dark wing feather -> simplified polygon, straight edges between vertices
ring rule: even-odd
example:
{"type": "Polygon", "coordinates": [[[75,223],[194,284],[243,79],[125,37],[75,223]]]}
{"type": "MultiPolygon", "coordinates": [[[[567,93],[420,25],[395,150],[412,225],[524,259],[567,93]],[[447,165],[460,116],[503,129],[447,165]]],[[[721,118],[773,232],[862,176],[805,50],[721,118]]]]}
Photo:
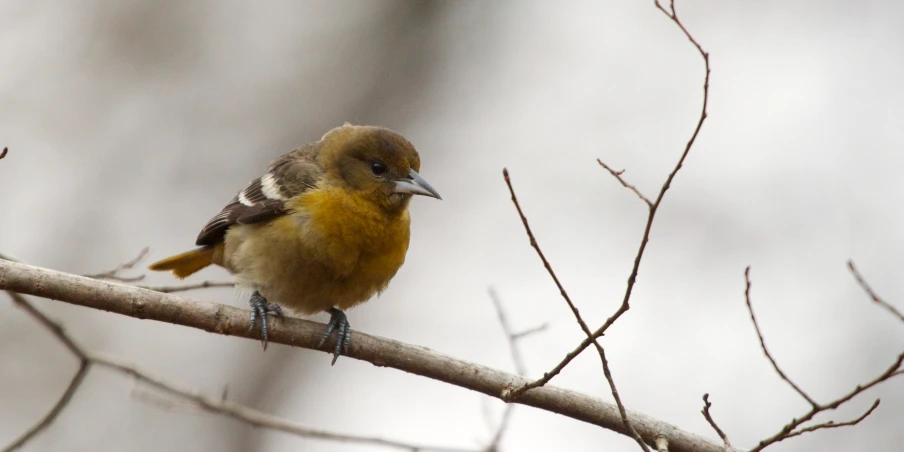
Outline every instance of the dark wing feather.
{"type": "Polygon", "coordinates": [[[203,246],[213,245],[221,241],[225,235],[227,229],[236,222],[242,211],[244,206],[236,202],[231,202],[224,207],[219,214],[212,218],[208,222],[202,229],[196,241],[196,245],[203,246]]]}
{"type": "Polygon", "coordinates": [[[288,209],[283,201],[265,201],[253,205],[244,209],[235,222],[239,224],[250,224],[264,221],[286,214],[288,209]]]}
{"type": "Polygon", "coordinates": [[[223,240],[228,229],[235,224],[251,224],[270,220],[288,213],[286,201],[309,189],[314,187],[323,172],[316,159],[318,151],[317,143],[312,143],[282,156],[270,164],[266,174],[250,182],[246,188],[237,193],[225,207],[204,226],[195,243],[200,246],[215,245],[223,240]]]}

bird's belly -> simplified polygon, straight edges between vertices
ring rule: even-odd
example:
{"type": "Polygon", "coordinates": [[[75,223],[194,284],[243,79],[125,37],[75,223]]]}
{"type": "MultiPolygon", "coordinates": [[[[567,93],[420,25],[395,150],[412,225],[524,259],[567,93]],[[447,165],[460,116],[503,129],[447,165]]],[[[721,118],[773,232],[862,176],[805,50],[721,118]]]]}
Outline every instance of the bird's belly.
{"type": "Polygon", "coordinates": [[[344,310],[364,302],[384,290],[403,262],[396,262],[386,256],[365,256],[347,274],[339,275],[331,267],[308,262],[286,262],[284,268],[292,270],[283,277],[271,278],[262,285],[260,289],[262,295],[272,302],[276,302],[289,309],[304,314],[309,314],[327,310],[333,306],[344,310]]]}
{"type": "Polygon", "coordinates": [[[278,221],[267,225],[244,225],[232,228],[227,236],[227,254],[232,265],[228,267],[236,276],[240,284],[259,291],[266,299],[299,314],[311,314],[337,307],[344,310],[364,302],[385,289],[404,261],[408,243],[408,234],[399,237],[398,243],[383,242],[386,246],[368,249],[357,246],[343,246],[334,240],[328,243],[308,236],[292,236],[284,234],[248,234],[244,228],[278,228],[278,221]]]}

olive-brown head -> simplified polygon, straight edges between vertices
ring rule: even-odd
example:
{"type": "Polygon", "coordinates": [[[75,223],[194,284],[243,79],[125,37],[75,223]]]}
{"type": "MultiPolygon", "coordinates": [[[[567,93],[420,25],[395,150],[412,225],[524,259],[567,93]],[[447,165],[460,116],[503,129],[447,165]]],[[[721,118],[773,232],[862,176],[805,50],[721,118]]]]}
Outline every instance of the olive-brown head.
{"type": "Polygon", "coordinates": [[[370,126],[357,126],[346,124],[327,132],[320,141],[321,151],[318,159],[323,167],[330,182],[340,184],[350,192],[374,202],[388,213],[400,213],[406,209],[412,195],[418,194],[441,199],[437,191],[424,179],[418,173],[420,162],[419,156],[413,145],[401,135],[386,128],[370,126]]]}

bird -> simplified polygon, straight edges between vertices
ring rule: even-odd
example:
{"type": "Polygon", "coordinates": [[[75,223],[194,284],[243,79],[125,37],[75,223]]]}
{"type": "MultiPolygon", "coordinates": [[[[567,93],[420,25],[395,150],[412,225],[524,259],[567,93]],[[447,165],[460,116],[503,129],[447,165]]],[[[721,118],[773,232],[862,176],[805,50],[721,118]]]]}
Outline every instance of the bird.
{"type": "Polygon", "coordinates": [[[206,223],[195,240],[198,248],[160,260],[148,266],[152,271],[171,271],[175,277],[182,279],[212,264],[223,267],[235,277],[237,290],[250,294],[251,319],[248,331],[253,330],[259,317],[262,347],[266,351],[269,331],[267,314],[283,317],[283,307],[295,314],[308,315],[326,311],[331,316],[322,334],[319,348],[337,331],[332,364],[347,350],[351,342],[351,330],[345,311],[383,292],[405,261],[410,239],[410,217],[408,206],[414,194],[442,200],[438,192],[420,175],[420,156],[409,140],[387,127],[345,124],[327,131],[318,141],[306,144],[272,161],[263,175],[252,181],[206,223]]]}

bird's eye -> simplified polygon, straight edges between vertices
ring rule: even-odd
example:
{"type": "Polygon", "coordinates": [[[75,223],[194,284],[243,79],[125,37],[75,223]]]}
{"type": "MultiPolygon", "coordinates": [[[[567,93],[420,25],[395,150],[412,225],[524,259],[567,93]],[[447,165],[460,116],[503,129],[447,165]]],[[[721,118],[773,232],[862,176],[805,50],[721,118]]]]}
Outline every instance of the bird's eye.
{"type": "Polygon", "coordinates": [[[372,173],[376,175],[380,175],[384,174],[387,170],[387,169],[386,165],[381,162],[376,161],[371,163],[371,169],[372,173]]]}

